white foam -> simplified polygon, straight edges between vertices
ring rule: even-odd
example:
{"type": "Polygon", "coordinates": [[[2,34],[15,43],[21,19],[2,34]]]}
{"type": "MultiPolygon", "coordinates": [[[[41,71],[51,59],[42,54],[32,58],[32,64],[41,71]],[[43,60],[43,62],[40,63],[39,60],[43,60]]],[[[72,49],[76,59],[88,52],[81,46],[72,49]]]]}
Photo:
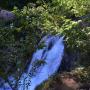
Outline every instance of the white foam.
{"type": "Polygon", "coordinates": [[[37,86],[42,83],[42,82],[46,80],[57,71],[61,63],[62,58],[64,50],[63,37],[55,36],[49,36],[51,37],[46,37],[42,40],[45,44],[45,46],[41,49],[37,49],[35,53],[33,54],[32,63],[31,61],[30,65],[28,69],[28,72],[23,74],[20,79],[19,81],[20,83],[18,85],[18,90],[35,90],[36,86],[37,86]],[[36,61],[38,61],[41,60],[45,61],[45,64],[40,66],[38,69],[37,67],[36,74],[35,76],[31,76],[30,78],[29,74],[31,73],[33,67],[33,63],[36,61]],[[50,47],[50,49],[47,48],[50,47]],[[31,85],[28,85],[29,84],[31,85]]]}

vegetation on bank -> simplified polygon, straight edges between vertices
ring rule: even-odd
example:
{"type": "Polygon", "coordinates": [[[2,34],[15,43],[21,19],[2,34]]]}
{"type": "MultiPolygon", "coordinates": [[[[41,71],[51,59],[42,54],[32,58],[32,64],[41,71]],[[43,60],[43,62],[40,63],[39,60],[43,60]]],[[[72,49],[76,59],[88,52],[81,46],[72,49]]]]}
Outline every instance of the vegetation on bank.
{"type": "Polygon", "coordinates": [[[77,66],[89,67],[90,65],[90,1],[88,0],[49,0],[51,1],[43,0],[37,0],[35,1],[31,0],[29,3],[29,0],[26,2],[23,0],[19,1],[21,0],[1,0],[0,3],[1,8],[6,8],[4,9],[11,10],[15,15],[15,19],[11,21],[7,21],[7,22],[3,20],[0,21],[0,76],[6,79],[8,75],[13,74],[18,79],[21,74],[25,69],[27,65],[32,57],[33,52],[35,51],[37,47],[39,42],[44,35],[49,34],[59,34],[65,36],[65,42],[66,50],[73,53],[79,53],[78,55],[77,66]]]}

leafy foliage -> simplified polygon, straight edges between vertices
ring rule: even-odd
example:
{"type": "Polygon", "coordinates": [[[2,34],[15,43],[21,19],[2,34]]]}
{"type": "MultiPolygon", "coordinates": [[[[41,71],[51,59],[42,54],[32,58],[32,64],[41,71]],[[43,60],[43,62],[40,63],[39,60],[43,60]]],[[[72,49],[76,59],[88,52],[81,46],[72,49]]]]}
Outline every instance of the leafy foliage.
{"type": "MultiPolygon", "coordinates": [[[[9,2],[12,8],[14,5],[14,7],[12,11],[16,16],[16,17],[15,21],[9,22],[7,24],[7,22],[0,26],[0,75],[4,76],[4,78],[8,76],[9,74],[16,73],[13,75],[17,76],[21,76],[20,75],[21,74],[30,60],[27,60],[32,57],[32,53],[36,50],[38,43],[43,36],[47,34],[57,34],[64,35],[65,37],[65,41],[66,49],[71,52],[77,52],[80,54],[79,57],[80,63],[86,64],[89,66],[90,58],[89,53],[90,55],[90,16],[88,17],[83,18],[82,16],[87,14],[90,13],[89,9],[90,7],[90,1],[88,0],[49,0],[51,1],[43,0],[34,0],[36,1],[31,0],[31,2],[35,2],[33,3],[26,3],[30,1],[26,0],[28,1],[27,2],[23,0],[19,3],[19,0],[13,0],[15,1],[9,0],[6,1],[4,0],[0,3],[4,9],[4,7],[6,8],[8,7],[9,3],[8,5],[9,2]],[[22,9],[17,8],[20,6],[20,4],[22,9]],[[5,2],[4,6],[2,3],[4,3],[5,2]],[[27,6],[23,6],[26,5],[27,4],[27,6]],[[18,74],[20,74],[19,75],[15,75],[18,74]],[[13,1],[13,5],[12,3],[13,1]]],[[[40,48],[42,48],[43,45],[42,44],[40,48]]],[[[10,7],[8,8],[9,10],[10,8],[10,7]]],[[[0,23],[1,24],[2,24],[2,22],[0,23]]]]}

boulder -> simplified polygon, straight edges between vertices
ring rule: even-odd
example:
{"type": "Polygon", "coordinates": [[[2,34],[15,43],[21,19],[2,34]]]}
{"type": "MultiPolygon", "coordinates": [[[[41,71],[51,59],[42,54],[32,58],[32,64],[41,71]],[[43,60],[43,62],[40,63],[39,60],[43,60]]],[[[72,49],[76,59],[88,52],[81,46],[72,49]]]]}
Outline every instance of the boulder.
{"type": "Polygon", "coordinates": [[[15,14],[10,11],[0,9],[0,20],[5,21],[6,22],[11,21],[15,19],[15,14]]]}

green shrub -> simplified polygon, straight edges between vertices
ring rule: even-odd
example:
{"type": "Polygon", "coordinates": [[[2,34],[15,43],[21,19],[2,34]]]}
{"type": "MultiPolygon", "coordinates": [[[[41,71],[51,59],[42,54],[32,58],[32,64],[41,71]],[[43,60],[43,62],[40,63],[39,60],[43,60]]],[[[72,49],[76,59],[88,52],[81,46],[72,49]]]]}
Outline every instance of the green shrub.
{"type": "Polygon", "coordinates": [[[43,35],[50,34],[61,34],[65,36],[65,45],[67,46],[66,48],[72,52],[79,52],[81,56],[79,57],[80,59],[85,61],[85,58],[89,60],[90,46],[90,25],[85,25],[90,23],[90,17],[88,18],[83,19],[80,21],[73,21],[72,18],[74,14],[75,18],[79,17],[88,13],[89,13],[89,5],[90,5],[88,0],[87,1],[83,0],[60,0],[54,0],[50,3],[51,2],[38,2],[40,1],[35,2],[39,5],[31,5],[30,3],[26,6],[25,6],[21,9],[19,9],[16,7],[15,6],[12,12],[16,15],[16,20],[11,23],[7,25],[7,23],[6,23],[2,26],[0,26],[0,74],[1,72],[3,77],[3,74],[7,76],[6,77],[14,72],[17,77],[17,71],[19,75],[20,74],[21,74],[25,68],[27,64],[27,62],[31,62],[27,59],[32,57],[32,53],[35,51],[38,44],[43,35]],[[80,58],[84,55],[83,59],[80,58]],[[16,68],[13,68],[14,67],[16,68]]]}

